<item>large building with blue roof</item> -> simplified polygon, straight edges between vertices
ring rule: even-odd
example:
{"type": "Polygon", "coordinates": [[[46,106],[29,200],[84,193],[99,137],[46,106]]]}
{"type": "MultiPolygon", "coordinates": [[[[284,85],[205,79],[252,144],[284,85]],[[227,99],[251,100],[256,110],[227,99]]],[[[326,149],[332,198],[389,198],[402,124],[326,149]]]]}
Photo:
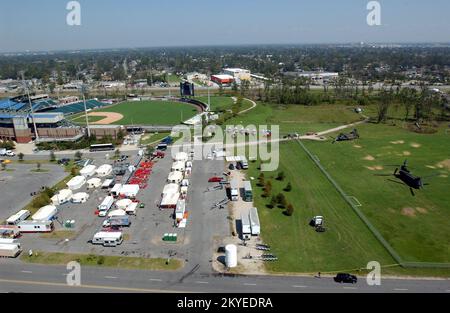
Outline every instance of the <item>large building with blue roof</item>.
{"type": "MultiPolygon", "coordinates": [[[[38,137],[44,140],[59,140],[63,141],[70,140],[77,140],[83,136],[83,129],[65,120],[68,115],[76,114],[84,111],[84,102],[77,101],[70,103],[61,104],[50,98],[46,95],[32,95],[28,98],[25,94],[12,98],[0,99],[0,140],[13,140],[19,143],[27,143],[38,137]],[[35,133],[35,126],[36,124],[37,137],[35,133]]],[[[95,100],[88,100],[86,103],[86,109],[94,109],[107,105],[95,100]]]]}

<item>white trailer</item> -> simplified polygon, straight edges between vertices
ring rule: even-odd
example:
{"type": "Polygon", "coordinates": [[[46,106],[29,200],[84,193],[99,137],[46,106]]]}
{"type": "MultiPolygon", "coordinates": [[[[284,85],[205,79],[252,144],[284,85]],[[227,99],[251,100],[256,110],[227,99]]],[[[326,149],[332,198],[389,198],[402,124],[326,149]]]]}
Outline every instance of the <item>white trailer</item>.
{"type": "Polygon", "coordinates": [[[96,171],[96,166],[94,165],[88,165],[86,166],[80,170],[80,175],[84,176],[85,177],[90,177],[94,175],[96,171]]]}
{"type": "Polygon", "coordinates": [[[231,200],[234,201],[238,201],[239,193],[239,184],[237,179],[235,178],[231,180],[230,185],[230,192],[231,200]]]}
{"type": "Polygon", "coordinates": [[[126,184],[125,186],[124,184],[120,190],[119,195],[123,197],[130,198],[135,198],[137,195],[140,189],[139,185],[135,184],[126,184]]]}
{"type": "Polygon", "coordinates": [[[115,197],[119,196],[121,188],[122,188],[122,184],[115,184],[111,190],[110,192],[111,196],[115,197]]]}
{"type": "Polygon", "coordinates": [[[72,197],[73,193],[72,190],[68,189],[65,189],[61,190],[51,198],[53,205],[61,205],[70,201],[72,197]]]}
{"type": "Polygon", "coordinates": [[[179,171],[174,171],[169,173],[167,181],[168,183],[172,183],[179,184],[183,179],[183,173],[179,171]]]}
{"type": "Polygon", "coordinates": [[[17,226],[20,232],[23,233],[45,233],[52,232],[54,227],[53,222],[48,220],[46,221],[38,220],[34,221],[24,221],[20,222],[17,226]]]}
{"type": "Polygon", "coordinates": [[[14,258],[18,256],[21,252],[22,250],[18,244],[0,244],[0,257],[7,257],[14,258]]]}
{"type": "Polygon", "coordinates": [[[251,227],[251,233],[253,236],[257,236],[260,235],[260,224],[259,217],[258,213],[257,208],[253,207],[250,210],[249,216],[251,227]]]}
{"type": "Polygon", "coordinates": [[[242,239],[250,239],[252,234],[250,221],[249,216],[249,214],[244,213],[242,214],[241,215],[241,223],[242,239]]]}
{"type": "Polygon", "coordinates": [[[106,189],[110,188],[114,186],[114,180],[112,179],[106,179],[101,186],[101,189],[106,189]]]}
{"type": "Polygon", "coordinates": [[[184,217],[185,212],[186,204],[185,200],[179,200],[177,203],[175,211],[175,218],[178,224],[184,217]]]}
{"type": "Polygon", "coordinates": [[[86,178],[83,176],[77,176],[75,177],[74,177],[68,182],[67,183],[68,188],[71,190],[76,190],[81,188],[86,182],[86,178]]]}
{"type": "Polygon", "coordinates": [[[97,188],[101,186],[102,184],[101,179],[99,178],[92,178],[87,181],[87,188],[90,189],[97,188]]]}
{"type": "Polygon", "coordinates": [[[72,200],[71,198],[72,203],[83,203],[87,202],[89,198],[89,194],[88,194],[84,192],[80,192],[73,195],[72,200]]]}
{"type": "Polygon", "coordinates": [[[32,220],[37,221],[48,221],[54,219],[54,218],[58,212],[58,209],[56,208],[57,207],[52,205],[48,205],[41,208],[32,216],[32,220]]]}
{"type": "Polygon", "coordinates": [[[138,206],[138,203],[136,202],[132,202],[131,204],[127,206],[126,211],[127,214],[130,215],[136,215],[136,211],[138,206]]]}
{"type": "Polygon", "coordinates": [[[30,215],[30,211],[26,210],[20,210],[20,211],[9,217],[6,221],[7,224],[10,225],[16,225],[22,221],[26,220],[30,215]]]}
{"type": "Polygon", "coordinates": [[[160,209],[175,209],[178,201],[180,197],[180,193],[178,192],[174,193],[172,193],[164,194],[160,204],[160,209]]]}
{"type": "Polygon", "coordinates": [[[103,201],[98,207],[99,214],[97,214],[101,217],[104,217],[110,209],[114,202],[114,198],[111,196],[107,196],[103,201]]]}
{"type": "Polygon", "coordinates": [[[103,177],[107,176],[111,174],[113,169],[111,165],[107,164],[103,164],[105,165],[101,165],[96,171],[96,172],[99,177],[103,177]]]}
{"type": "Polygon", "coordinates": [[[118,245],[122,244],[123,240],[122,232],[99,232],[94,235],[94,236],[92,240],[92,244],[100,244],[106,247],[114,247],[118,245]]]}

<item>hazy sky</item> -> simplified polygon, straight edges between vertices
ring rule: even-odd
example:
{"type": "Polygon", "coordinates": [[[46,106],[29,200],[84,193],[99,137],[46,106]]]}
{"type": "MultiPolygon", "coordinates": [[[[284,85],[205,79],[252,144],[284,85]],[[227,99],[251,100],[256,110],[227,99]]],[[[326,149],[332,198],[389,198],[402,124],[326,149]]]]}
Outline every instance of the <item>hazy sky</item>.
{"type": "Polygon", "coordinates": [[[450,42],[450,0],[380,0],[382,11],[381,21],[383,26],[368,26],[366,22],[368,0],[162,0],[79,0],[81,7],[81,26],[68,26],[66,20],[68,0],[0,0],[0,52],[32,50],[53,50],[102,48],[202,45],[292,43],[387,42],[450,42]]]}

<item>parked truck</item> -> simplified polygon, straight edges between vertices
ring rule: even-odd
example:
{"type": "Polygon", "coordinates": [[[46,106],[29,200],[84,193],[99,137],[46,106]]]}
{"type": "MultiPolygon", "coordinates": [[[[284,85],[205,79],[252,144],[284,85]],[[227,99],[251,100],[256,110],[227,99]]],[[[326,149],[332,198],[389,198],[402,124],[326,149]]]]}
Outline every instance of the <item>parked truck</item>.
{"type": "Polygon", "coordinates": [[[251,182],[249,181],[244,181],[244,201],[249,202],[253,201],[253,197],[252,190],[251,182]]]}
{"type": "Polygon", "coordinates": [[[251,233],[253,236],[257,236],[260,235],[260,223],[257,208],[254,207],[250,209],[249,217],[251,228],[251,233]]]}
{"type": "Polygon", "coordinates": [[[239,193],[239,187],[238,180],[234,178],[234,179],[231,180],[230,185],[230,196],[232,201],[238,201],[239,193]]]}
{"type": "Polygon", "coordinates": [[[242,213],[244,214],[241,214],[241,223],[242,239],[245,240],[250,239],[252,234],[250,221],[249,216],[250,215],[246,213],[242,213]]]}
{"type": "Polygon", "coordinates": [[[129,227],[131,224],[131,222],[128,215],[124,215],[126,216],[114,216],[110,217],[103,222],[103,227],[129,227]]]}
{"type": "Polygon", "coordinates": [[[100,244],[106,247],[114,247],[118,245],[122,244],[123,240],[122,232],[99,232],[94,235],[94,236],[92,240],[92,244],[100,244]]]}

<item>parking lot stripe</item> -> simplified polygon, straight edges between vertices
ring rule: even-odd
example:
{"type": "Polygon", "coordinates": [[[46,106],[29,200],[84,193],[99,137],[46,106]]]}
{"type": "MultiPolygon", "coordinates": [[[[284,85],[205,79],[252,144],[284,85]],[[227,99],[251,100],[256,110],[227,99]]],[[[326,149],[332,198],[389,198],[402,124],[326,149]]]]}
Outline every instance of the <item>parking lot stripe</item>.
{"type": "Polygon", "coordinates": [[[25,273],[32,273],[32,271],[29,271],[23,270],[20,272],[25,273]]]}
{"type": "Polygon", "coordinates": [[[152,281],[156,281],[160,282],[163,280],[161,279],[151,278],[148,280],[152,281]]]}
{"type": "Polygon", "coordinates": [[[111,276],[106,276],[103,278],[112,279],[117,279],[117,277],[111,276]]]}
{"type": "Polygon", "coordinates": [[[296,288],[307,288],[307,286],[299,285],[294,285],[291,287],[296,288]]]}
{"type": "Polygon", "coordinates": [[[200,284],[208,284],[209,282],[200,281],[196,281],[195,283],[200,284]]]}
{"type": "Polygon", "coordinates": [[[244,283],[244,285],[249,286],[256,286],[256,284],[252,283],[244,283]]]}
{"type": "Polygon", "coordinates": [[[394,288],[395,291],[408,291],[408,289],[402,288],[394,288]]]}

